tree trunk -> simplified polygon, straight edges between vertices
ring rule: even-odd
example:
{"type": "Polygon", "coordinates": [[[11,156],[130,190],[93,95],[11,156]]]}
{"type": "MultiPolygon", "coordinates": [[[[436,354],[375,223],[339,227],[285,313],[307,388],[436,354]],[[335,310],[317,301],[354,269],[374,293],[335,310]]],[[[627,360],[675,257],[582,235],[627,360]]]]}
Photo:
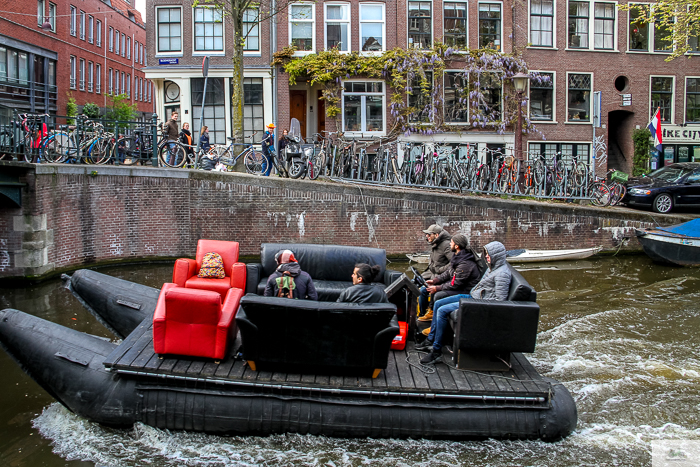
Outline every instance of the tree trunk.
{"type": "Polygon", "coordinates": [[[233,71],[232,82],[232,91],[231,95],[232,103],[232,136],[236,138],[237,150],[237,154],[242,149],[245,142],[243,138],[244,134],[243,127],[243,110],[244,102],[243,83],[244,73],[243,52],[245,40],[243,29],[243,10],[235,7],[232,16],[234,31],[234,52],[232,60],[233,71]]]}

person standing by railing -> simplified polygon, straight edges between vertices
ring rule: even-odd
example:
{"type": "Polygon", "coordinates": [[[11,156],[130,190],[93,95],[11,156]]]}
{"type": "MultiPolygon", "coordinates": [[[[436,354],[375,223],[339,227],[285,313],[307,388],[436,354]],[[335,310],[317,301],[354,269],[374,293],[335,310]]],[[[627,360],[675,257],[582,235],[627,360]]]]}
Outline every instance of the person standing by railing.
{"type": "Polygon", "coordinates": [[[163,128],[163,132],[166,136],[168,140],[169,149],[168,160],[168,165],[174,165],[175,163],[174,159],[176,151],[178,138],[179,138],[179,130],[177,121],[178,117],[178,111],[173,111],[171,115],[171,119],[167,122],[163,128]]]}
{"type": "Polygon", "coordinates": [[[200,146],[201,150],[205,153],[208,153],[211,147],[209,137],[208,126],[204,125],[201,130],[200,135],[200,140],[199,138],[200,146]]]}
{"type": "Polygon", "coordinates": [[[267,163],[266,170],[261,174],[264,176],[269,176],[273,165],[272,161],[272,157],[274,157],[275,145],[274,147],[275,140],[274,131],[275,127],[274,123],[269,123],[267,126],[267,130],[264,132],[261,144],[262,144],[262,153],[267,158],[267,163]]]}

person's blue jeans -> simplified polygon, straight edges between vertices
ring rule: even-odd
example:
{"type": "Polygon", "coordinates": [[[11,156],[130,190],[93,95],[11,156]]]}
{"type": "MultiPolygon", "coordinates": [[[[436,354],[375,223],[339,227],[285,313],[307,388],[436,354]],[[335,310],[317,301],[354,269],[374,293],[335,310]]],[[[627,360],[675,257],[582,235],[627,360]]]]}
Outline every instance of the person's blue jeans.
{"type": "Polygon", "coordinates": [[[272,161],[272,157],[276,157],[272,151],[268,151],[267,153],[263,152],[263,157],[264,155],[265,160],[263,163],[263,170],[262,175],[265,176],[269,176],[271,172],[273,164],[272,161]]]}
{"type": "Polygon", "coordinates": [[[424,286],[420,288],[420,294],[418,299],[419,309],[421,314],[425,314],[428,306],[430,293],[427,290],[427,288],[428,287],[424,286]]]}
{"type": "Polygon", "coordinates": [[[427,340],[433,342],[433,351],[436,352],[442,349],[442,337],[445,330],[449,323],[449,315],[459,307],[459,300],[462,298],[471,298],[470,294],[460,294],[437,300],[433,306],[433,320],[431,326],[431,330],[427,340]]]}
{"type": "Polygon", "coordinates": [[[170,142],[169,140],[168,145],[168,149],[169,147],[168,154],[168,163],[169,165],[173,165],[175,163],[175,159],[177,144],[176,142],[170,142]]]}

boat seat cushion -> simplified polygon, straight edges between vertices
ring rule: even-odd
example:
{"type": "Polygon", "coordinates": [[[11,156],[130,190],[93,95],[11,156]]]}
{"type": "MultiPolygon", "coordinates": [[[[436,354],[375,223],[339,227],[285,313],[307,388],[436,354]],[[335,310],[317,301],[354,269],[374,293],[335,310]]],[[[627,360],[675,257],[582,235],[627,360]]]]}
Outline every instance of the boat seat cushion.
{"type": "Polygon", "coordinates": [[[512,301],[536,301],[537,293],[524,278],[512,265],[508,264],[508,266],[511,272],[511,281],[507,300],[512,301]]]}
{"type": "MultiPolygon", "coordinates": [[[[353,285],[351,281],[338,281],[314,280],[314,286],[317,293],[319,301],[328,301],[333,302],[338,299],[343,290],[353,285]]],[[[264,279],[260,281],[257,287],[257,294],[263,296],[268,277],[264,279]]],[[[375,283],[372,285],[384,289],[386,286],[381,282],[375,283]]]]}
{"type": "Polygon", "coordinates": [[[231,287],[231,277],[226,277],[222,279],[216,278],[201,278],[195,275],[189,278],[185,283],[185,288],[192,289],[199,289],[211,291],[217,293],[222,296],[225,296],[228,291],[231,287]]]}
{"type": "Polygon", "coordinates": [[[371,375],[374,370],[386,368],[392,340],[399,332],[395,304],[365,304],[326,302],[269,297],[248,294],[242,298],[236,319],[241,335],[245,360],[255,363],[257,369],[282,369],[287,372],[294,372],[371,375]]]}

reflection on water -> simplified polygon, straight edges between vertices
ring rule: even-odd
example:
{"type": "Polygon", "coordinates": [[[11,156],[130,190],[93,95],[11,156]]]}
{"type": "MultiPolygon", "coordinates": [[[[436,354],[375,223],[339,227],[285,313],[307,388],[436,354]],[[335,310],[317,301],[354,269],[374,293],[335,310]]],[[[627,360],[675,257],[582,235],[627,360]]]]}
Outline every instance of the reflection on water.
{"type": "MultiPolygon", "coordinates": [[[[8,465],[101,465],[210,466],[237,465],[426,465],[557,466],[650,465],[650,442],[659,439],[700,439],[700,335],[700,269],[681,269],[658,266],[642,256],[523,266],[523,275],[538,291],[538,301],[542,307],[537,349],[529,358],[541,373],[564,382],[578,403],[579,421],[576,433],[558,443],[516,441],[456,442],[413,440],[341,440],[314,436],[282,435],[267,437],[221,437],[199,434],[167,432],[139,424],[128,430],[114,430],[83,420],[67,411],[30,380],[4,353],[0,352],[0,370],[4,376],[0,393],[0,460],[8,465]]],[[[56,281],[22,289],[0,291],[0,306],[17,308],[88,333],[111,337],[56,281]]],[[[170,280],[171,265],[109,268],[101,272],[154,286],[170,280]]],[[[392,263],[394,269],[405,269],[408,265],[392,263]]]]}

